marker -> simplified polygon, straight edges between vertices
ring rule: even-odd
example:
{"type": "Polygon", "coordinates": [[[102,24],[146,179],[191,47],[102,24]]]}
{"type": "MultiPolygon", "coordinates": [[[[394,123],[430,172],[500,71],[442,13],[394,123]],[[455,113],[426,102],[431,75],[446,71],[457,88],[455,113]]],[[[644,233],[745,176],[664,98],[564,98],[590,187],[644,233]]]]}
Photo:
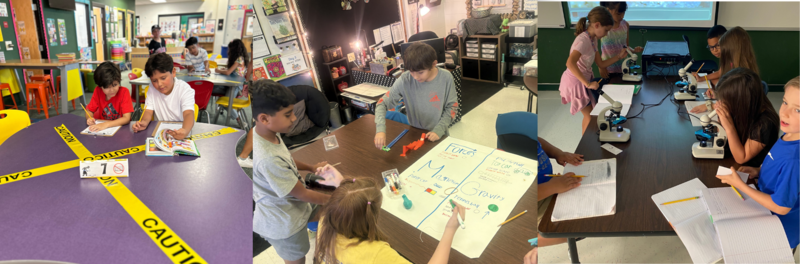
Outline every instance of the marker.
{"type": "Polygon", "coordinates": [[[398,194],[399,194],[399,193],[395,187],[395,183],[393,181],[390,177],[386,177],[388,178],[388,182],[391,190],[392,190],[393,193],[398,194]]]}
{"type": "Polygon", "coordinates": [[[741,199],[742,197],[743,202],[745,200],[741,194],[740,193],[735,187],[731,186],[732,188],[737,194],[741,199]]]}
{"type": "Polygon", "coordinates": [[[400,181],[399,177],[396,173],[392,173],[391,175],[396,184],[398,189],[401,189],[400,185],[400,181]]]}
{"type": "MultiPolygon", "coordinates": [[[[467,228],[466,227],[464,223],[464,220],[462,218],[460,214],[458,214],[456,218],[457,218],[458,221],[461,228],[463,229],[467,228]]],[[[456,205],[452,199],[450,199],[450,202],[453,209],[455,211],[456,207],[456,205]]],[[[457,212],[453,212],[455,213],[457,212]]]]}
{"type": "MultiPolygon", "coordinates": [[[[560,177],[564,175],[558,174],[545,174],[546,177],[560,177]]],[[[581,175],[574,175],[570,177],[576,177],[580,178],[585,177],[587,176],[581,175]]]]}
{"type": "Polygon", "coordinates": [[[509,219],[498,225],[498,227],[499,227],[513,220],[526,213],[527,213],[527,210],[526,210],[522,212],[509,219]]]}
{"type": "Polygon", "coordinates": [[[680,202],[692,200],[699,199],[699,196],[695,196],[697,197],[694,197],[678,200],[668,202],[660,204],[662,205],[666,205],[675,203],[679,203],[680,202]]]}

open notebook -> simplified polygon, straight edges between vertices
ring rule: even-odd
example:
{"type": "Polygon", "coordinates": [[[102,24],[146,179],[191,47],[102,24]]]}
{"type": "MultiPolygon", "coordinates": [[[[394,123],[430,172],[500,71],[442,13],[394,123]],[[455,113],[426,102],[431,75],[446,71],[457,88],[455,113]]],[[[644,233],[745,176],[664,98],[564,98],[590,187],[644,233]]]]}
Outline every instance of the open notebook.
{"type": "MultiPolygon", "coordinates": [[[[768,210],[743,193],[745,202],[729,187],[707,188],[696,178],[652,196],[654,202],[673,227],[689,253],[694,263],[714,263],[724,258],[726,263],[792,263],[791,250],[779,219],[771,214],[768,210]],[[696,196],[701,196],[699,199],[663,205],[664,203],[696,196]]],[[[719,167],[717,175],[731,174],[729,168],[719,167]]],[[[744,180],[748,174],[737,172],[744,180]]]]}
{"type": "Polygon", "coordinates": [[[615,214],[616,196],[616,158],[590,161],[584,162],[578,166],[567,164],[564,169],[564,173],[572,172],[578,175],[584,175],[581,186],[566,192],[558,194],[551,219],[552,222],[610,215],[615,214]]]}
{"type": "MultiPolygon", "coordinates": [[[[90,131],[88,127],[81,132],[81,134],[89,135],[102,136],[107,136],[109,137],[114,135],[120,128],[120,126],[116,126],[114,127],[110,127],[103,130],[98,131],[94,132],[90,131]]],[[[96,120],[97,125],[98,124],[103,123],[108,121],[106,121],[100,120],[96,120]]]]}
{"type": "MultiPolygon", "coordinates": [[[[634,94],[635,85],[604,85],[602,91],[607,95],[613,100],[618,101],[623,105],[621,112],[621,115],[626,116],[629,110],[632,103],[632,98],[634,94]]],[[[590,115],[595,116],[599,115],[602,110],[606,107],[612,106],[603,96],[600,96],[596,105],[590,115]]]]}

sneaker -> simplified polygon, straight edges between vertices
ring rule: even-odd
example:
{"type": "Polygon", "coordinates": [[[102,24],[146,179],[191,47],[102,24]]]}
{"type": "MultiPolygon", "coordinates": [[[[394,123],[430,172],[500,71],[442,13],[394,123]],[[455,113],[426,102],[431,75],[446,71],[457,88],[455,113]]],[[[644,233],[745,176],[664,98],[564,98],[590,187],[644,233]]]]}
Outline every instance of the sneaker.
{"type": "Polygon", "coordinates": [[[249,168],[253,168],[253,160],[249,157],[245,159],[240,159],[242,158],[237,157],[237,160],[241,168],[242,167],[249,168]]]}

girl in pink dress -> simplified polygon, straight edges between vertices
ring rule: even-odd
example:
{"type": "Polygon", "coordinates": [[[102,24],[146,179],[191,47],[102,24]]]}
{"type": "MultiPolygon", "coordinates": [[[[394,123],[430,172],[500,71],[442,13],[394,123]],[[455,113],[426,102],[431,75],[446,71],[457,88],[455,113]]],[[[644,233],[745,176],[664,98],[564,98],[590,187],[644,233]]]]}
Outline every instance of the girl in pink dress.
{"type": "Polygon", "coordinates": [[[596,91],[599,87],[599,81],[590,81],[593,79],[592,64],[597,64],[599,68],[604,68],[622,59],[628,54],[623,49],[618,55],[603,61],[597,47],[597,40],[605,36],[614,24],[613,17],[605,7],[594,7],[587,16],[580,19],[576,25],[575,40],[570,49],[570,54],[566,64],[567,68],[562,75],[559,90],[563,104],[571,103],[570,112],[573,115],[579,111],[583,113],[584,117],[582,124],[582,134],[591,120],[590,114],[597,102],[599,95],[596,91]]]}

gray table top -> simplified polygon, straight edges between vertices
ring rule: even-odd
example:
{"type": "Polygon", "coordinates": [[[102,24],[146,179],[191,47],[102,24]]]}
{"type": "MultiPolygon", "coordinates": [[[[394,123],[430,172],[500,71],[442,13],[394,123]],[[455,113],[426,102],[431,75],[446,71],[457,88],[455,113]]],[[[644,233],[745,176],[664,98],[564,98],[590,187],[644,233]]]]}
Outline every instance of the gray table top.
{"type": "MultiPolygon", "coordinates": [[[[166,255],[97,179],[79,179],[79,168],[72,168],[13,182],[0,181],[0,224],[0,259],[34,259],[55,260],[79,263],[170,263],[166,255]]],[[[235,145],[245,132],[237,132],[195,141],[202,156],[149,157],[143,152],[121,157],[128,159],[131,176],[119,180],[200,256],[209,263],[248,263],[252,261],[252,183],[235,160],[235,145]]],[[[54,127],[64,124],[92,154],[101,154],[144,144],[155,126],[151,124],[147,131],[133,134],[126,124],[112,137],[97,137],[79,134],[86,126],[83,118],[73,115],[60,115],[39,122],[15,134],[0,146],[0,179],[9,174],[77,159],[76,155],[59,136],[54,127]]],[[[197,123],[191,134],[197,134],[218,130],[224,126],[197,123]]]]}
{"type": "MultiPolygon", "coordinates": [[[[231,76],[213,73],[212,73],[207,77],[192,76],[188,75],[184,72],[180,72],[175,76],[179,79],[188,82],[202,80],[210,81],[216,85],[225,86],[241,86],[245,80],[245,78],[240,76],[231,76]]],[[[138,85],[150,85],[151,82],[149,78],[143,75],[142,77],[130,81],[131,84],[138,85]]]]}

